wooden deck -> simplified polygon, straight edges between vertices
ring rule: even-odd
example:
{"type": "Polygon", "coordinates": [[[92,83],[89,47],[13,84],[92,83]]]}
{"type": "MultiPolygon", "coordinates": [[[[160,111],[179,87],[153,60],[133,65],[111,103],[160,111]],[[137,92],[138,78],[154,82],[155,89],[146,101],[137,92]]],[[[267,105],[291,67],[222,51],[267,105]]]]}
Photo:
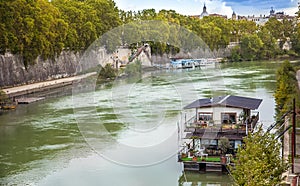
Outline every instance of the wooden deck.
{"type": "Polygon", "coordinates": [[[15,100],[18,104],[27,104],[42,100],[46,99],[43,97],[31,97],[29,98],[19,98],[15,100]]]}

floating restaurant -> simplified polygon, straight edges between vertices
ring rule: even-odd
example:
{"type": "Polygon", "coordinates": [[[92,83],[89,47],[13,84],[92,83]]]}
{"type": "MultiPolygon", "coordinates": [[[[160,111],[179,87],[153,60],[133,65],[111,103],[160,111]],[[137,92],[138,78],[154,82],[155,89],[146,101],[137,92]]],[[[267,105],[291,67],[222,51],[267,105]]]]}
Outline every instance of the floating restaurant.
{"type": "Polygon", "coordinates": [[[230,163],[230,158],[234,157],[237,149],[243,142],[244,137],[253,132],[259,119],[259,113],[257,110],[263,99],[259,99],[230,95],[222,96],[211,98],[198,99],[183,108],[186,110],[195,109],[195,115],[189,119],[185,121],[182,127],[183,129],[182,143],[178,157],[179,162],[183,162],[184,170],[209,171],[218,171],[227,172],[226,165],[230,163]]]}

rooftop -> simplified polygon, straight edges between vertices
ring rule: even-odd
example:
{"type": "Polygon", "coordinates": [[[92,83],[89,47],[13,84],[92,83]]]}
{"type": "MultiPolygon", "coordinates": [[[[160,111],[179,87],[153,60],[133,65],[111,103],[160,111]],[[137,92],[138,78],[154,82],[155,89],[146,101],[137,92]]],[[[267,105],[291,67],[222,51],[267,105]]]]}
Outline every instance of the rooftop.
{"type": "Polygon", "coordinates": [[[212,98],[205,98],[196,100],[183,108],[186,109],[199,108],[212,107],[221,106],[239,108],[248,109],[252,110],[256,110],[260,105],[262,101],[262,99],[251,98],[238,96],[226,95],[228,96],[220,96],[212,98]]]}

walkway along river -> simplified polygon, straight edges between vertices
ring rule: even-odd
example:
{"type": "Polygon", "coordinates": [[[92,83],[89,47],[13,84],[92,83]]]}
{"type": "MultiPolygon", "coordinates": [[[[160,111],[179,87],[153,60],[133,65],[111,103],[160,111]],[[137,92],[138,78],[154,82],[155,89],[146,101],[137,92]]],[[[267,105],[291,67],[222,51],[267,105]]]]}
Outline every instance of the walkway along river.
{"type": "Polygon", "coordinates": [[[182,174],[182,166],[177,161],[177,127],[176,122],[180,119],[182,107],[196,98],[208,97],[212,94],[228,94],[245,96],[263,99],[260,109],[260,119],[266,129],[274,120],[274,108],[275,72],[279,62],[248,62],[245,63],[221,64],[221,72],[215,69],[170,71],[149,73],[141,77],[121,80],[109,85],[98,87],[95,91],[78,93],[80,86],[74,87],[73,95],[51,98],[27,105],[19,105],[18,109],[14,111],[4,112],[0,117],[0,184],[41,185],[128,185],[132,186],[163,185],[168,186],[198,183],[205,185],[231,185],[231,178],[225,174],[219,179],[213,179],[216,175],[199,175],[192,173],[182,174]]]}

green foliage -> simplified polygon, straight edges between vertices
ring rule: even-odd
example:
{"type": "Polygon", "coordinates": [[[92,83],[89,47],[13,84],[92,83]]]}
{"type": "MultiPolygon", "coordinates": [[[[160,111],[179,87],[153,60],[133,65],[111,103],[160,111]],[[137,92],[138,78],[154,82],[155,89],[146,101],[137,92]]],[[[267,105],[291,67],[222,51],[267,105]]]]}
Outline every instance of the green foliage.
{"type": "Polygon", "coordinates": [[[131,63],[127,65],[125,70],[124,72],[128,75],[130,76],[137,75],[141,74],[142,68],[141,61],[137,60],[136,61],[131,63]]]}
{"type": "Polygon", "coordinates": [[[229,60],[232,62],[237,62],[241,61],[240,46],[236,46],[232,49],[231,50],[231,55],[229,56],[229,60]]]}
{"type": "Polygon", "coordinates": [[[265,27],[261,27],[258,33],[258,37],[260,38],[263,43],[262,50],[262,58],[270,59],[275,58],[279,51],[280,50],[276,40],[275,37],[272,36],[271,31],[270,31],[265,27]]]}
{"type": "Polygon", "coordinates": [[[243,59],[247,61],[251,61],[256,60],[261,58],[261,51],[263,44],[261,40],[257,35],[258,34],[245,34],[241,39],[241,54],[243,59]]]}
{"type": "Polygon", "coordinates": [[[71,50],[75,51],[79,51],[88,47],[94,41],[103,34],[109,30],[121,24],[119,17],[119,13],[115,6],[114,2],[110,0],[90,0],[82,1],[72,0],[74,1],[66,0],[53,0],[52,3],[59,9],[62,14],[62,16],[68,25],[68,31],[65,42],[65,47],[71,50]]]}
{"type": "Polygon", "coordinates": [[[2,104],[3,105],[4,105],[8,103],[11,103],[11,101],[8,97],[5,92],[0,89],[0,108],[2,104]]]}
{"type": "Polygon", "coordinates": [[[218,142],[218,148],[221,150],[223,155],[225,155],[231,146],[228,138],[224,137],[221,137],[219,141],[218,142]]]}
{"type": "Polygon", "coordinates": [[[266,29],[268,29],[269,30],[271,35],[275,38],[278,39],[282,39],[283,35],[283,31],[284,27],[283,23],[279,21],[274,17],[271,17],[265,25],[266,29]]]}
{"type": "Polygon", "coordinates": [[[256,133],[250,134],[244,139],[245,144],[242,145],[238,150],[236,160],[234,159],[235,167],[230,167],[236,185],[245,186],[258,186],[256,185],[273,186],[279,184],[282,180],[281,176],[283,172],[287,170],[287,164],[283,162],[280,155],[281,147],[280,143],[276,140],[274,135],[269,133],[264,133],[261,125],[256,133]]]}
{"type": "Polygon", "coordinates": [[[295,31],[293,35],[291,37],[293,50],[297,53],[300,54],[300,23],[297,23],[296,28],[295,26],[295,31]]]}
{"type": "Polygon", "coordinates": [[[12,1],[0,1],[0,20],[1,24],[0,28],[1,32],[0,37],[0,51],[5,52],[8,50],[14,54],[18,54],[22,57],[25,67],[33,63],[36,58],[40,55],[44,58],[52,58],[61,52],[63,45],[64,37],[66,33],[66,28],[65,30],[66,23],[61,19],[61,15],[57,8],[45,0],[28,1],[24,0],[16,0],[12,1]]]}
{"type": "Polygon", "coordinates": [[[96,39],[106,31],[121,24],[119,17],[119,12],[112,0],[88,0],[84,1],[74,0],[53,0],[51,3],[46,0],[37,0],[33,1],[21,0],[0,1],[0,51],[2,54],[9,51],[20,56],[23,60],[25,67],[34,63],[36,58],[40,56],[45,59],[52,58],[60,54],[63,49],[69,49],[75,51],[79,51],[86,48],[96,39]]]}
{"type": "Polygon", "coordinates": [[[102,79],[114,79],[117,75],[116,69],[115,69],[110,65],[112,64],[106,64],[105,67],[101,68],[100,72],[99,73],[99,78],[102,79]]]}
{"type": "Polygon", "coordinates": [[[142,41],[152,41],[151,46],[153,49],[153,54],[175,53],[179,52],[179,48],[186,48],[191,49],[201,42],[192,40],[194,33],[205,42],[211,50],[217,50],[221,48],[225,48],[231,42],[241,42],[241,47],[233,50],[231,58],[232,61],[247,60],[253,60],[265,58],[274,58],[280,51],[276,41],[280,38],[281,44],[285,42],[287,37],[290,37],[295,51],[300,54],[300,28],[299,24],[295,26],[292,21],[284,20],[281,22],[272,18],[262,27],[258,27],[254,22],[243,20],[230,20],[219,17],[213,17],[209,16],[202,19],[181,15],[172,10],[161,10],[157,12],[153,9],[147,9],[135,12],[119,10],[116,6],[113,0],[53,0],[50,2],[47,0],[37,0],[33,1],[21,0],[0,1],[0,54],[9,51],[20,56],[23,60],[25,67],[34,63],[35,59],[39,56],[45,59],[50,58],[54,59],[55,56],[60,54],[63,49],[67,50],[78,51],[84,50],[94,41],[101,36],[103,36],[102,43],[109,52],[113,52],[117,46],[124,44],[132,45],[142,41]],[[140,20],[159,20],[164,22],[160,24],[155,24],[148,26],[141,24],[140,20]],[[120,28],[114,33],[108,33],[106,32],[122,24],[126,24],[126,32],[120,28]],[[180,34],[178,25],[182,26],[191,31],[190,33],[180,34]],[[121,32],[123,37],[118,38],[121,32]]]}
{"type": "Polygon", "coordinates": [[[278,120],[285,112],[286,112],[292,109],[293,101],[294,97],[299,104],[299,91],[297,87],[298,87],[296,76],[296,72],[294,68],[289,61],[285,61],[280,67],[277,71],[276,76],[276,90],[274,95],[276,103],[276,116],[278,120]]]}

